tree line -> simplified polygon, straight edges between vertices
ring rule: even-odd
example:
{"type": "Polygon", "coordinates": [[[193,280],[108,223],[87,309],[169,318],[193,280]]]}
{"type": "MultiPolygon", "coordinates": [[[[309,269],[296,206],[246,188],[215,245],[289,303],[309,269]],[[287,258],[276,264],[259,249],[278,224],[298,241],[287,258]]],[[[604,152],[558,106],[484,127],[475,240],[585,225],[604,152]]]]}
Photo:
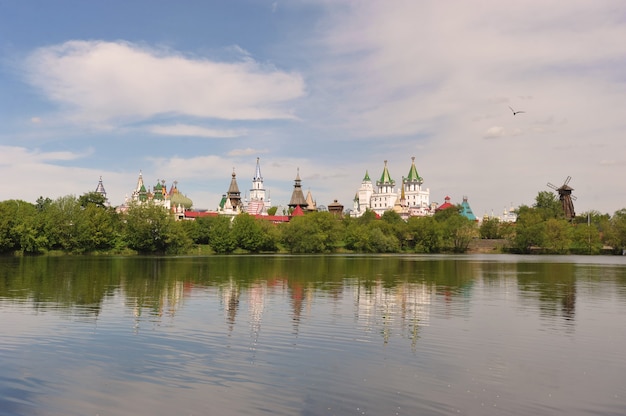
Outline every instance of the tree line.
{"type": "Polygon", "coordinates": [[[58,251],[65,253],[114,253],[173,254],[246,252],[251,253],[285,252],[294,253],[320,253],[343,252],[372,253],[462,253],[467,251],[472,241],[478,238],[502,240],[501,250],[516,253],[563,253],[597,254],[607,249],[620,254],[626,247],[626,209],[619,210],[612,216],[594,211],[582,214],[571,221],[564,218],[559,200],[551,192],[539,192],[533,206],[520,206],[517,210],[517,221],[513,223],[501,222],[497,218],[485,219],[481,225],[462,216],[460,207],[439,211],[430,217],[411,217],[404,221],[395,211],[387,211],[379,218],[372,210],[357,218],[337,218],[329,212],[315,212],[293,218],[287,223],[276,224],[242,213],[234,217],[221,215],[197,218],[193,221],[176,221],[168,211],[155,204],[131,205],[126,212],[120,213],[106,205],[102,195],[91,191],[78,197],[70,195],[53,200],[41,197],[33,204],[22,200],[0,201],[0,253],[40,254],[58,251]]]}

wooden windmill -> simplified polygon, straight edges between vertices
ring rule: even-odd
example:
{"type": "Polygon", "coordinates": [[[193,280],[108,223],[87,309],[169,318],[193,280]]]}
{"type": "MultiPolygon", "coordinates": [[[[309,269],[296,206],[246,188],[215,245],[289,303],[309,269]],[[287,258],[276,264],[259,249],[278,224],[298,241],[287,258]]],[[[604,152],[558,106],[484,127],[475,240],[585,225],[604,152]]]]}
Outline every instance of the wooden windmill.
{"type": "Polygon", "coordinates": [[[558,187],[548,182],[547,186],[553,189],[558,192],[560,201],[561,201],[564,213],[566,219],[570,220],[575,217],[575,213],[573,204],[572,200],[576,200],[576,197],[572,195],[573,188],[568,185],[571,179],[571,176],[567,176],[562,186],[558,187]]]}

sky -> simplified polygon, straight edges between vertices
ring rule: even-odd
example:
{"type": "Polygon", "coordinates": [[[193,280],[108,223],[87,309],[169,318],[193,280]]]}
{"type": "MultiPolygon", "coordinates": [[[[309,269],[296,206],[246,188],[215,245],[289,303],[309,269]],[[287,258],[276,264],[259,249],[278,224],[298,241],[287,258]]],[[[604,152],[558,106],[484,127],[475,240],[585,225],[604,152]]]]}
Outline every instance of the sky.
{"type": "Polygon", "coordinates": [[[456,204],[466,196],[476,216],[500,215],[504,209],[533,204],[539,191],[551,191],[547,182],[560,186],[570,176],[577,214],[592,210],[610,214],[626,207],[624,176],[626,165],[626,2],[593,0],[503,2],[499,0],[451,1],[295,0],[170,1],[144,0],[93,2],[74,0],[0,1],[0,200],[18,199],[33,202],[39,197],[78,196],[95,190],[101,176],[111,204],[119,205],[134,191],[140,171],[149,187],[164,179],[168,188],[176,181],[179,190],[193,200],[194,208],[215,210],[235,172],[242,197],[250,194],[257,158],[273,206],[288,204],[298,172],[305,194],[310,191],[318,206],[338,201],[349,209],[366,171],[374,181],[381,176],[385,161],[396,185],[409,173],[412,156],[432,202],[442,204],[447,195],[456,204]]]}

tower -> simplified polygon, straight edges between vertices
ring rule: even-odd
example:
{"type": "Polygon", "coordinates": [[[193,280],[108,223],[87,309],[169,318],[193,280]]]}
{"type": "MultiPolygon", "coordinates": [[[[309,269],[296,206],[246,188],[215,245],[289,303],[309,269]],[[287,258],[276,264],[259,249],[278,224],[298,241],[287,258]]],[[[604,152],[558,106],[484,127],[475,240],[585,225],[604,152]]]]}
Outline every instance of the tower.
{"type": "Polygon", "coordinates": [[[371,199],[374,191],[373,185],[368,173],[367,169],[359,189],[357,195],[358,202],[357,209],[359,216],[363,214],[370,206],[371,199]]]}
{"type": "Polygon", "coordinates": [[[143,181],[142,172],[140,169],[136,187],[132,194],[132,200],[138,202],[146,202],[148,199],[148,195],[147,190],[143,181]]]}
{"type": "Polygon", "coordinates": [[[294,187],[289,205],[290,208],[294,208],[299,205],[304,210],[308,205],[304,196],[301,185],[301,180],[299,174],[299,167],[297,173],[295,180],[294,187]]]}
{"type": "Polygon", "coordinates": [[[98,184],[96,188],[95,193],[102,195],[105,205],[109,206],[109,202],[107,198],[107,194],[103,185],[102,176],[100,176],[98,184]]]}
{"type": "Polygon", "coordinates": [[[260,158],[257,157],[255,174],[252,180],[252,189],[250,189],[250,199],[247,206],[247,212],[253,215],[258,214],[266,213],[268,208],[270,208],[271,204],[263,183],[263,179],[260,168],[260,158]]]}
{"type": "Polygon", "coordinates": [[[371,199],[371,209],[381,216],[385,211],[393,208],[398,197],[394,190],[395,182],[391,177],[387,165],[387,159],[384,162],[384,168],[380,178],[376,183],[376,190],[371,199]]]}
{"type": "Polygon", "coordinates": [[[406,178],[403,178],[403,189],[406,199],[406,203],[410,210],[412,215],[426,215],[429,208],[429,189],[422,189],[423,178],[419,175],[415,165],[415,157],[411,157],[412,163],[408,174],[406,178]]]}
{"type": "Polygon", "coordinates": [[[241,207],[241,198],[240,193],[237,182],[236,177],[235,169],[233,168],[231,180],[227,195],[227,199],[232,207],[233,210],[239,210],[241,207]]]}

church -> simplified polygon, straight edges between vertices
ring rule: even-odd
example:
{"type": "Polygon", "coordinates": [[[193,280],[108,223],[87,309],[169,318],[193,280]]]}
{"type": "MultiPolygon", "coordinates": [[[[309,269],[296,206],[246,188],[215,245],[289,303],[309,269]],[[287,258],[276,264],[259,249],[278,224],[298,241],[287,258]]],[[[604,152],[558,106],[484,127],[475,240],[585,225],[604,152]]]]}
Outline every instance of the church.
{"type": "Polygon", "coordinates": [[[271,206],[271,201],[269,196],[269,192],[265,189],[260,166],[260,158],[257,157],[256,164],[255,174],[252,180],[252,188],[249,190],[250,194],[242,199],[234,169],[231,176],[231,182],[228,191],[222,197],[217,209],[220,214],[232,215],[236,215],[241,212],[246,212],[251,215],[267,215],[267,211],[271,206]]]}
{"type": "Polygon", "coordinates": [[[415,164],[415,157],[412,157],[412,162],[407,176],[402,178],[399,189],[396,189],[396,182],[392,178],[385,159],[383,171],[378,181],[373,183],[367,170],[355,197],[353,209],[351,213],[352,217],[360,217],[369,209],[378,215],[382,215],[385,211],[392,210],[398,213],[401,217],[406,218],[413,216],[428,216],[434,214],[436,204],[430,204],[430,190],[423,187],[423,178],[418,174],[415,164]]]}
{"type": "MultiPolygon", "coordinates": [[[[156,205],[161,206],[175,214],[178,220],[184,216],[185,211],[191,209],[193,204],[192,200],[178,190],[178,182],[174,181],[168,192],[165,180],[158,180],[151,190],[144,183],[142,172],[140,170],[135,188],[130,197],[127,196],[123,204],[115,209],[119,212],[126,212],[132,204],[140,205],[146,203],[152,203],[156,205]]],[[[104,189],[101,179],[95,192],[103,194],[104,189]]]]}

